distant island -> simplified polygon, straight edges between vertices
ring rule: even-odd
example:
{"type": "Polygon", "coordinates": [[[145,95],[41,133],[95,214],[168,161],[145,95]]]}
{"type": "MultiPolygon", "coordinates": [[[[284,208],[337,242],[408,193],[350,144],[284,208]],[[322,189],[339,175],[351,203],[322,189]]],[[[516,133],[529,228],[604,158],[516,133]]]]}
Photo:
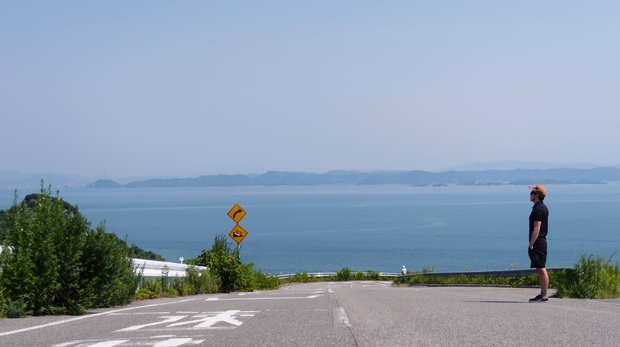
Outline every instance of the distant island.
{"type": "Polygon", "coordinates": [[[370,185],[393,184],[416,186],[427,186],[442,187],[449,184],[466,185],[520,185],[543,184],[603,184],[614,181],[620,181],[620,168],[573,169],[567,168],[540,170],[530,169],[463,171],[431,172],[418,170],[412,171],[382,171],[372,172],[350,171],[331,171],[323,173],[289,172],[270,171],[263,174],[245,175],[213,175],[190,178],[151,179],[120,184],[112,180],[99,180],[86,186],[90,188],[142,188],[177,187],[253,186],[312,185],[370,185]]]}

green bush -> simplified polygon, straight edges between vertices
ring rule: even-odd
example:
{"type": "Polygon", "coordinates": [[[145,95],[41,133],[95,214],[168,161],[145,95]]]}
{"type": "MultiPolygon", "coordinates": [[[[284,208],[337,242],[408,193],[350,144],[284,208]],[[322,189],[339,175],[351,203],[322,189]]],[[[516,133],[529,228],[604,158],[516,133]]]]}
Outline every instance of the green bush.
{"type": "Polygon", "coordinates": [[[240,291],[244,286],[244,275],[242,263],[238,257],[224,253],[223,251],[217,251],[212,253],[211,251],[207,265],[211,271],[216,277],[220,293],[221,292],[228,293],[234,291],[240,291]]]}
{"type": "Polygon", "coordinates": [[[591,255],[587,257],[583,255],[573,269],[562,271],[557,277],[555,285],[557,289],[556,296],[561,297],[591,299],[595,298],[599,299],[614,298],[620,297],[620,266],[618,263],[612,264],[611,261],[615,254],[606,261],[603,257],[591,255]]]}
{"type": "Polygon", "coordinates": [[[161,277],[144,279],[138,289],[135,295],[135,299],[140,300],[164,297],[169,297],[184,296],[209,293],[216,293],[218,289],[216,281],[207,269],[203,270],[198,270],[197,266],[189,265],[186,271],[185,277],[179,277],[169,278],[167,270],[163,269],[161,277]]]}
{"type": "Polygon", "coordinates": [[[368,280],[380,280],[381,278],[380,273],[372,270],[368,270],[365,274],[365,279],[368,280]]]}
{"type": "Polygon", "coordinates": [[[28,313],[26,309],[26,304],[21,301],[14,301],[8,298],[2,305],[0,312],[0,317],[4,316],[8,318],[21,318],[26,317],[28,313]]]}
{"type": "Polygon", "coordinates": [[[257,288],[255,289],[278,289],[281,283],[279,278],[275,276],[270,275],[254,269],[253,273],[256,280],[257,288]]]}
{"type": "Polygon", "coordinates": [[[247,264],[243,264],[243,275],[244,281],[242,282],[242,286],[241,290],[246,291],[260,290],[269,289],[275,289],[280,286],[280,282],[279,278],[262,272],[258,270],[253,270],[253,263],[249,263],[247,264]]]}
{"type": "Polygon", "coordinates": [[[349,281],[353,279],[353,273],[351,269],[347,267],[343,268],[336,273],[336,279],[339,281],[349,281]]]}
{"type": "Polygon", "coordinates": [[[135,294],[135,298],[139,300],[159,298],[162,292],[161,283],[154,279],[150,278],[144,280],[140,286],[135,294]]]}
{"type": "Polygon", "coordinates": [[[211,274],[207,269],[199,271],[195,266],[190,265],[187,269],[185,278],[179,280],[175,285],[181,295],[191,295],[217,292],[217,283],[211,274]]]}
{"type": "Polygon", "coordinates": [[[291,283],[297,283],[316,282],[317,280],[318,279],[314,276],[309,276],[307,272],[302,272],[304,273],[296,272],[294,276],[287,279],[286,282],[291,283]]]}
{"type": "Polygon", "coordinates": [[[91,297],[91,307],[108,307],[129,304],[132,300],[140,279],[133,267],[132,260],[127,256],[128,252],[126,243],[113,234],[105,233],[105,225],[101,224],[94,230],[87,234],[84,250],[82,278],[91,297]]]}
{"type": "Polygon", "coordinates": [[[161,298],[163,297],[172,298],[179,296],[194,294],[187,281],[185,277],[178,277],[170,278],[167,266],[164,266],[161,277],[144,279],[135,294],[135,299],[139,300],[161,298]]]}
{"type": "Polygon", "coordinates": [[[242,264],[238,256],[238,252],[230,245],[226,238],[226,235],[216,235],[213,246],[211,250],[203,250],[200,256],[189,263],[208,267],[210,272],[214,277],[217,284],[218,292],[223,292],[227,293],[233,291],[237,291],[242,289],[244,280],[243,276],[244,272],[242,264]]]}
{"type": "Polygon", "coordinates": [[[347,281],[375,280],[380,280],[381,278],[380,273],[372,270],[368,270],[364,272],[360,271],[354,271],[347,267],[345,267],[338,271],[335,275],[324,278],[324,280],[347,281]]]}
{"type": "Polygon", "coordinates": [[[101,225],[95,230],[90,230],[90,223],[81,215],[77,209],[58,197],[58,191],[54,197],[50,188],[45,189],[42,181],[41,193],[28,195],[21,204],[17,202],[17,192],[11,208],[3,213],[0,224],[3,245],[7,250],[0,253],[0,287],[5,305],[15,303],[24,303],[26,312],[36,315],[65,313],[70,314],[84,314],[88,308],[120,305],[128,303],[132,300],[139,278],[134,272],[126,244],[114,235],[105,233],[105,227],[101,225]]]}
{"type": "Polygon", "coordinates": [[[279,287],[279,279],[260,272],[253,269],[253,263],[244,264],[240,261],[238,248],[234,248],[228,240],[227,235],[215,235],[214,244],[210,250],[203,250],[200,256],[187,262],[191,264],[208,267],[210,274],[214,278],[217,285],[217,291],[226,293],[234,291],[250,291],[258,289],[270,289],[279,287]]]}

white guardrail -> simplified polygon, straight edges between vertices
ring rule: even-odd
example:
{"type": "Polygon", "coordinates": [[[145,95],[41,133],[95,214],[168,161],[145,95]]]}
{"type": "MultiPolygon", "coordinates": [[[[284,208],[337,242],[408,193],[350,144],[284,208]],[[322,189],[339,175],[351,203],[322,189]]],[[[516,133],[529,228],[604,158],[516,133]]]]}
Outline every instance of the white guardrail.
{"type": "MultiPolygon", "coordinates": [[[[135,269],[144,277],[162,277],[165,270],[169,271],[168,272],[168,277],[185,277],[186,271],[189,266],[188,264],[170,262],[141,259],[134,258],[132,261],[135,269]]],[[[201,270],[207,269],[207,267],[201,266],[195,266],[196,269],[201,270]]]]}
{"type": "MultiPolygon", "coordinates": [[[[185,277],[186,271],[189,266],[188,264],[151,260],[134,258],[132,260],[134,268],[140,274],[144,277],[163,277],[164,270],[168,270],[168,277],[185,277]]],[[[201,266],[194,266],[200,271],[208,268],[207,267],[201,266]]],[[[0,246],[0,253],[2,253],[2,246],[0,246]]]]}

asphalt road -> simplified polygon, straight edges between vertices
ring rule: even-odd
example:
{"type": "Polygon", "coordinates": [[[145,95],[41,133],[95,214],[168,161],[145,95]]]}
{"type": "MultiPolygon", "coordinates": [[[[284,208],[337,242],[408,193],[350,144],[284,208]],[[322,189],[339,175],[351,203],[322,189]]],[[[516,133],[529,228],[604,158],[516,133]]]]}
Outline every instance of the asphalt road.
{"type": "Polygon", "coordinates": [[[147,346],[161,347],[184,346],[478,346],[620,346],[620,300],[594,300],[552,299],[546,303],[527,303],[528,298],[537,295],[536,289],[493,288],[489,287],[391,287],[391,282],[325,282],[285,286],[277,290],[248,293],[218,294],[142,301],[118,308],[95,310],[84,316],[29,317],[24,319],[0,319],[0,346],[112,347],[147,346]]]}

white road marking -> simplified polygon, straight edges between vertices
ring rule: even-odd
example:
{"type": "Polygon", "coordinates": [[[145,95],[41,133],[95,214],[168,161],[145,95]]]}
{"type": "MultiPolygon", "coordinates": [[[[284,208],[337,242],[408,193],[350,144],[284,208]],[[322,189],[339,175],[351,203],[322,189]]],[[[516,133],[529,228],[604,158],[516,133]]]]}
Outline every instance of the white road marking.
{"type": "Polygon", "coordinates": [[[339,307],[337,312],[338,312],[339,321],[340,321],[345,324],[345,326],[349,327],[350,329],[351,325],[345,311],[343,307],[339,307]]]}
{"type": "Polygon", "coordinates": [[[79,344],[88,342],[93,340],[76,340],[74,341],[68,342],[60,344],[53,345],[53,347],[67,347],[79,344]]]}
{"type": "Polygon", "coordinates": [[[160,336],[160,338],[169,338],[154,344],[144,341],[116,340],[112,340],[97,342],[90,340],[78,340],[56,345],[53,347],[68,347],[72,346],[77,347],[114,347],[129,342],[129,345],[134,346],[170,347],[176,347],[184,345],[198,345],[205,341],[204,339],[195,340],[191,338],[174,338],[175,335],[160,336]],[[93,342],[96,343],[89,344],[93,342]]]}
{"type": "MultiPolygon", "coordinates": [[[[173,338],[175,339],[171,339],[163,341],[162,341],[154,345],[153,347],[176,347],[180,346],[189,342],[195,342],[190,338],[173,338]]],[[[205,340],[201,340],[201,341],[197,343],[200,343],[205,340]]]]}
{"type": "Polygon", "coordinates": [[[171,312],[169,311],[163,311],[159,312],[156,311],[152,312],[143,312],[129,313],[125,312],[115,313],[110,313],[109,315],[113,316],[117,316],[136,315],[164,315],[171,314],[171,312]]]}
{"type": "Polygon", "coordinates": [[[5,336],[25,332],[58,325],[72,322],[84,319],[97,317],[132,310],[173,304],[197,300],[202,300],[202,298],[198,299],[196,298],[194,299],[188,299],[171,302],[155,304],[133,307],[104,312],[89,315],[85,315],[68,319],[63,320],[40,325],[30,327],[6,332],[0,333],[0,336],[5,336]]]}
{"type": "Polygon", "coordinates": [[[259,300],[283,300],[304,299],[314,299],[323,295],[308,295],[310,296],[298,297],[267,297],[257,298],[253,297],[241,298],[209,298],[204,301],[238,301],[259,300]]]}
{"type": "Polygon", "coordinates": [[[112,347],[126,342],[130,340],[109,340],[111,341],[106,341],[93,344],[94,345],[90,345],[87,347],[112,347]]]}
{"type": "Polygon", "coordinates": [[[307,291],[281,291],[267,292],[263,294],[267,294],[278,295],[284,294],[288,295],[297,294],[303,294],[301,295],[310,294],[320,294],[324,292],[326,290],[322,289],[319,289],[321,290],[307,291]]]}
{"type": "Polygon", "coordinates": [[[284,295],[301,295],[320,294],[325,292],[324,288],[319,290],[307,291],[284,290],[274,291],[267,291],[265,292],[261,291],[247,292],[235,294],[238,296],[259,295],[269,295],[273,296],[284,295]]]}
{"type": "Polygon", "coordinates": [[[186,316],[163,316],[158,318],[165,318],[164,320],[152,323],[145,324],[141,325],[137,325],[114,331],[116,332],[135,331],[146,327],[175,322],[182,319],[188,317],[186,316]]]}
{"type": "Polygon", "coordinates": [[[166,325],[166,328],[172,328],[184,326],[191,326],[190,329],[228,329],[240,326],[243,322],[237,319],[239,317],[254,317],[258,311],[227,310],[229,311],[217,312],[205,312],[205,313],[192,316],[190,321],[179,321],[190,316],[185,315],[181,316],[164,316],[158,317],[163,320],[150,323],[132,326],[114,331],[117,332],[121,332],[136,331],[141,329],[158,325],[166,325]],[[234,326],[218,327],[212,327],[218,323],[224,323],[234,326]]]}
{"type": "Polygon", "coordinates": [[[199,323],[192,328],[210,328],[214,325],[218,323],[222,322],[234,325],[234,327],[228,327],[233,328],[241,325],[244,323],[236,319],[242,311],[245,317],[254,316],[258,311],[249,311],[231,310],[227,310],[229,311],[207,313],[203,315],[198,315],[192,318],[198,318],[200,319],[184,322],[180,322],[171,324],[166,327],[174,327],[193,324],[199,323]]]}

